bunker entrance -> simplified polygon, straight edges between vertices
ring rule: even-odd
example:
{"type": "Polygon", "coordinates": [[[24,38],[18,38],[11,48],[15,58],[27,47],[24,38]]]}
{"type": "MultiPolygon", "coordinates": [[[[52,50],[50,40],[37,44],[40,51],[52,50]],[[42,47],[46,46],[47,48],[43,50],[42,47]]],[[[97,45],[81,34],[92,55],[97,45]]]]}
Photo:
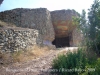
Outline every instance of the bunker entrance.
{"type": "Polygon", "coordinates": [[[70,45],[70,42],[69,37],[65,37],[59,38],[56,37],[54,41],[51,43],[57,47],[55,48],[67,47],[71,46],[70,45]]]}

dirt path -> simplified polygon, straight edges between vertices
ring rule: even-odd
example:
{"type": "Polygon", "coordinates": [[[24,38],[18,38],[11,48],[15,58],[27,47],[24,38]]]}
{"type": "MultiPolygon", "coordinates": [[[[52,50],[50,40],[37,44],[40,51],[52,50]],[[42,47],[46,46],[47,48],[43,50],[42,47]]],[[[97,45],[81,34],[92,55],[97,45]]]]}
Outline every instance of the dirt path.
{"type": "Polygon", "coordinates": [[[0,75],[52,75],[49,73],[51,66],[52,60],[56,57],[58,53],[65,51],[77,49],[78,48],[72,47],[70,48],[62,48],[58,50],[50,50],[50,52],[41,57],[34,60],[33,60],[26,62],[22,63],[18,63],[11,65],[7,66],[9,67],[4,67],[1,69],[0,70],[0,75]]]}

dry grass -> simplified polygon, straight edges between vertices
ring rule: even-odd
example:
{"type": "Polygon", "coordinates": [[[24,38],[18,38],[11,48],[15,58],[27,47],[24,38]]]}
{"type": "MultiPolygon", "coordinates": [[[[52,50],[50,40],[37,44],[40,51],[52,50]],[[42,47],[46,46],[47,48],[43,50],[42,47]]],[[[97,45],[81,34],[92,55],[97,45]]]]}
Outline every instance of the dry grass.
{"type": "Polygon", "coordinates": [[[43,48],[36,46],[33,47],[29,49],[24,51],[22,50],[17,52],[11,53],[3,53],[5,54],[1,53],[0,54],[0,64],[1,66],[4,65],[6,66],[13,63],[20,62],[25,62],[29,60],[33,60],[40,57],[41,56],[42,56],[49,52],[49,51],[48,47],[41,47],[43,48]]]}
{"type": "Polygon", "coordinates": [[[17,26],[11,23],[7,23],[0,20],[0,27],[5,27],[9,26],[11,27],[15,27],[17,26]]]}
{"type": "Polygon", "coordinates": [[[38,58],[40,56],[45,55],[46,52],[49,52],[49,49],[46,47],[40,48],[42,47],[35,46],[31,48],[24,52],[25,51],[21,51],[14,53],[12,54],[14,55],[12,55],[14,59],[14,62],[22,62],[34,59],[38,58]]]}

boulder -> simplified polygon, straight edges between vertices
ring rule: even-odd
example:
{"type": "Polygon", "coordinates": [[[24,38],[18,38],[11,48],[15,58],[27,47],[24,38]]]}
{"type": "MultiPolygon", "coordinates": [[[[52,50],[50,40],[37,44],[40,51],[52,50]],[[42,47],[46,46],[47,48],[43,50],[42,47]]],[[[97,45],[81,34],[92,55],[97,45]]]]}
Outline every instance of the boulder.
{"type": "Polygon", "coordinates": [[[79,45],[81,41],[81,36],[82,38],[81,33],[81,31],[77,30],[77,24],[76,26],[73,22],[73,18],[75,17],[78,17],[78,13],[74,10],[55,10],[57,11],[52,11],[51,13],[52,23],[54,27],[55,33],[55,37],[56,37],[54,41],[53,42],[54,45],[56,45],[56,47],[60,47],[73,46],[78,46],[79,45]]]}
{"type": "Polygon", "coordinates": [[[75,28],[77,26],[73,25],[73,19],[72,18],[78,15],[77,14],[74,10],[58,10],[56,11],[52,11],[51,14],[52,21],[55,31],[55,36],[58,37],[65,37],[69,35],[75,28]]]}

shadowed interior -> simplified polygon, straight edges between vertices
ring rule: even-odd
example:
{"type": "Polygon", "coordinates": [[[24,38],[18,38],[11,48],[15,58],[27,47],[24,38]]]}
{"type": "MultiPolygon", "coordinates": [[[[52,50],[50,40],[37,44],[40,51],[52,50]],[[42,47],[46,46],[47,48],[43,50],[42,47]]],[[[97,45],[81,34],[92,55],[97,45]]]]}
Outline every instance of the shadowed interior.
{"type": "Polygon", "coordinates": [[[63,37],[59,38],[56,37],[54,41],[51,43],[57,47],[55,48],[67,47],[71,46],[70,45],[70,40],[69,39],[71,38],[67,37],[63,37]]]}

